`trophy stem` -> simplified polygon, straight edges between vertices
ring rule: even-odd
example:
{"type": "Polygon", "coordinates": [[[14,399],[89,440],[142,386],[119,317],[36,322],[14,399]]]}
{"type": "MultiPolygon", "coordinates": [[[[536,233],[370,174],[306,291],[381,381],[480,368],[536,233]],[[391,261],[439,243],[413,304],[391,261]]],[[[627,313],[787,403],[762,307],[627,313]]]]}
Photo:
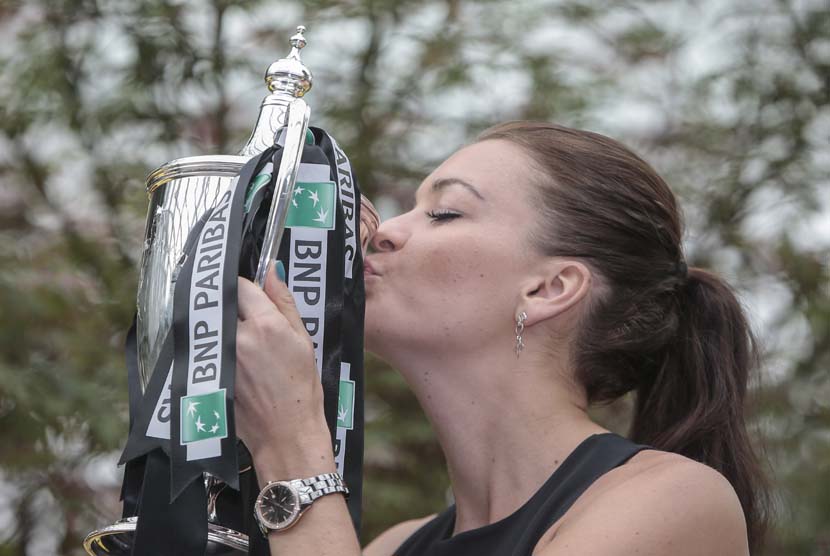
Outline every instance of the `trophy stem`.
{"type": "Polygon", "coordinates": [[[208,523],[218,523],[218,519],[216,506],[219,495],[225,488],[227,486],[224,482],[210,474],[205,474],[204,479],[208,501],[207,505],[208,523]]]}
{"type": "Polygon", "coordinates": [[[255,282],[260,288],[264,288],[267,270],[270,263],[275,260],[284,230],[288,209],[296,182],[307,129],[309,124],[310,110],[305,101],[300,98],[296,98],[288,105],[287,124],[285,139],[285,146],[277,176],[274,193],[257,270],[255,282]]]}

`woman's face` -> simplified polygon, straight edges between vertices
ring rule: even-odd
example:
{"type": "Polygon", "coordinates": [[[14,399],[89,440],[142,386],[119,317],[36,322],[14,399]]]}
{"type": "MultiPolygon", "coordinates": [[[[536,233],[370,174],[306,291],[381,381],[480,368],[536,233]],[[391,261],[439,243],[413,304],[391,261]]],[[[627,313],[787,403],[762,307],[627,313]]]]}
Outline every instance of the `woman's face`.
{"type": "Polygon", "coordinates": [[[482,353],[482,349],[498,345],[510,354],[514,340],[513,329],[520,299],[520,281],[537,256],[532,252],[526,236],[537,215],[530,200],[531,160],[519,147],[502,140],[487,140],[466,147],[455,153],[428,176],[416,190],[414,209],[381,223],[371,243],[374,252],[365,258],[376,274],[365,273],[366,304],[365,333],[366,348],[394,365],[425,352],[438,357],[443,350],[463,358],[465,352],[482,353]]]}

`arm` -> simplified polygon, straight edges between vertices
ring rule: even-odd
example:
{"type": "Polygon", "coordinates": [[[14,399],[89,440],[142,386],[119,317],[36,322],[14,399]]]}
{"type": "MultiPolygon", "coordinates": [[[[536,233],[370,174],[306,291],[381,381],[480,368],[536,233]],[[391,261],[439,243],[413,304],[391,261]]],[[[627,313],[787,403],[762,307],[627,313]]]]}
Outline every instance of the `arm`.
{"type": "MultiPolygon", "coordinates": [[[[335,471],[331,439],[324,417],[322,388],[317,375],[312,342],[305,329],[289,289],[269,271],[264,292],[247,280],[239,279],[239,317],[237,337],[237,372],[235,392],[235,412],[237,433],[250,450],[261,486],[270,481],[305,478],[322,473],[335,471]]],[[[360,547],[342,494],[324,495],[314,502],[293,527],[283,532],[269,532],[269,543],[272,554],[312,554],[316,556],[360,556],[360,547]]]]}
{"type": "MultiPolygon", "coordinates": [[[[251,451],[261,487],[269,481],[302,478],[335,471],[331,439],[324,417],[322,389],[317,375],[312,343],[303,325],[289,290],[269,272],[264,293],[247,280],[239,280],[239,316],[237,342],[236,418],[238,435],[251,451]]],[[[359,555],[361,550],[342,494],[331,494],[319,498],[290,530],[269,533],[269,544],[272,554],[301,554],[350,556],[359,555]]],[[[415,530],[435,516],[400,523],[383,533],[366,547],[365,556],[390,556],[415,530]]]]}
{"type": "MultiPolygon", "coordinates": [[[[299,523],[286,532],[269,534],[269,544],[272,554],[361,554],[350,517],[342,495],[327,495],[315,502],[312,509],[304,514],[299,523]],[[300,533],[293,536],[292,532],[300,533]]],[[[303,457],[293,457],[282,461],[266,462],[260,456],[257,471],[265,477],[270,476],[292,477],[330,472],[335,469],[329,445],[319,440],[319,453],[314,450],[315,442],[308,443],[307,449],[300,447],[296,453],[303,453],[303,457]],[[282,474],[274,473],[273,469],[280,469],[282,474]]],[[[433,514],[422,518],[410,520],[400,523],[383,532],[364,548],[362,556],[392,556],[404,541],[419,528],[436,516],[433,514]]],[[[322,437],[328,438],[328,431],[324,426],[322,437]]],[[[263,479],[264,483],[271,479],[263,479]]]]}
{"type": "MultiPolygon", "coordinates": [[[[323,496],[315,501],[294,526],[283,532],[270,532],[268,536],[271,554],[301,554],[351,556],[361,555],[359,543],[343,495],[337,493],[323,496]]],[[[336,470],[332,453],[330,435],[324,423],[316,435],[309,428],[302,441],[293,443],[290,447],[283,443],[283,449],[264,449],[253,458],[261,486],[270,481],[303,478],[336,470]]]]}
{"type": "Polygon", "coordinates": [[[575,515],[573,520],[563,524],[548,545],[538,552],[537,556],[621,556],[626,555],[653,556],[669,554],[676,556],[700,556],[716,554],[726,556],[748,556],[746,525],[741,507],[733,488],[723,476],[707,466],[679,456],[668,456],[659,464],[610,489],[575,515]]]}

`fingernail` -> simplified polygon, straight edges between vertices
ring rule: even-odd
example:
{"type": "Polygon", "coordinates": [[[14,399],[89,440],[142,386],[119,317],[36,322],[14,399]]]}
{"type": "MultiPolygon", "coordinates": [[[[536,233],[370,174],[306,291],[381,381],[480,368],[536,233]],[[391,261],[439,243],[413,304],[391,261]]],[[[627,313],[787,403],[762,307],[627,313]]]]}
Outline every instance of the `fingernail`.
{"type": "Polygon", "coordinates": [[[286,276],[284,266],[282,262],[278,260],[275,265],[275,269],[278,279],[285,284],[286,280],[286,276]]]}

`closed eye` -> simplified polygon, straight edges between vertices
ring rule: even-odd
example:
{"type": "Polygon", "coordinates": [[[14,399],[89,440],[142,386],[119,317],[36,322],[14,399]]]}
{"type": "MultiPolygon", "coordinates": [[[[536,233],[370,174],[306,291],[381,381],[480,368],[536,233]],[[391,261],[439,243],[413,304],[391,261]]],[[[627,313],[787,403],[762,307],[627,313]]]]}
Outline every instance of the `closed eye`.
{"type": "Polygon", "coordinates": [[[438,222],[453,219],[462,215],[453,211],[449,211],[445,209],[443,210],[426,211],[426,215],[433,219],[434,222],[438,222]]]}

